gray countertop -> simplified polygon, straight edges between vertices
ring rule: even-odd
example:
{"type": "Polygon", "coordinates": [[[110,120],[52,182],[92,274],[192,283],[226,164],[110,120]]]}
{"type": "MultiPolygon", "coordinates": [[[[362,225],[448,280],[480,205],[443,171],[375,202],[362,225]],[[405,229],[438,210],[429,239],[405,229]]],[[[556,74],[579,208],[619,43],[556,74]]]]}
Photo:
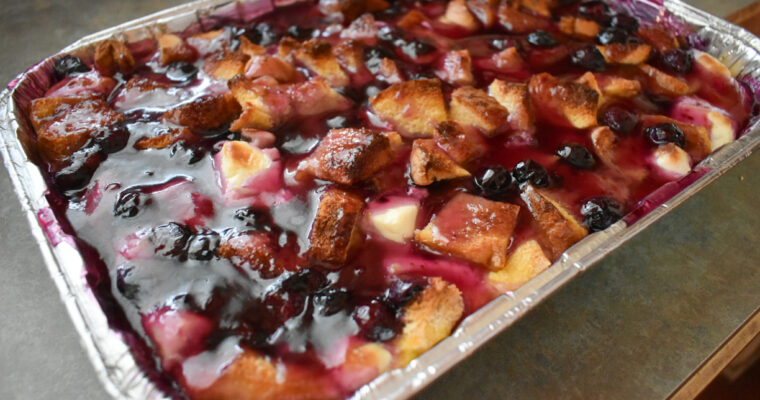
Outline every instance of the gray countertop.
{"type": "MultiPolygon", "coordinates": [[[[760,154],[754,155],[571,283],[425,390],[419,397],[432,399],[573,398],[665,398],[760,306],[760,178],[760,154]]],[[[107,397],[93,371],[30,233],[5,169],[1,168],[0,185],[0,399],[98,399],[107,397]]],[[[178,0],[24,1],[0,0],[0,81],[7,82],[30,65],[85,35],[183,2],[178,0]]],[[[690,1],[716,14],[726,15],[753,1],[749,0],[690,1]]]]}

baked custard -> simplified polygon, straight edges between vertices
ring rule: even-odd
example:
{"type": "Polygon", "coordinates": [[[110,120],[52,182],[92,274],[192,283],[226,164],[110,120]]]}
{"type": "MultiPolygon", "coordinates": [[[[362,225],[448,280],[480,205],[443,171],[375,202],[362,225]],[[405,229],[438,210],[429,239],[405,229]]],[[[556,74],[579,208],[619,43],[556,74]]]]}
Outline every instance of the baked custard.
{"type": "Polygon", "coordinates": [[[245,26],[220,18],[212,29],[191,29],[132,44],[110,39],[98,43],[90,55],[65,55],[55,60],[53,86],[28,111],[56,213],[86,258],[89,283],[114,328],[124,333],[142,367],[172,397],[196,399],[343,399],[384,372],[404,366],[447,337],[461,320],[500,294],[516,289],[550,266],[564,251],[591,233],[604,230],[635,209],[646,196],[667,183],[686,177],[701,160],[736,137],[749,120],[752,103],[749,90],[720,62],[659,24],[647,24],[600,1],[526,0],[457,0],[447,1],[324,0],[278,8],[245,26]]]}

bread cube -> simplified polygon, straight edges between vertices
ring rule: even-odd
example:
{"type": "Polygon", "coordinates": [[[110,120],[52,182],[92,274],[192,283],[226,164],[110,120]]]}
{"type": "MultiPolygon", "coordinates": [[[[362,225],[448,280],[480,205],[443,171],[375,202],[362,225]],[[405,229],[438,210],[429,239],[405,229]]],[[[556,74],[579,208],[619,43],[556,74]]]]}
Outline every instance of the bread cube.
{"type": "Polygon", "coordinates": [[[203,66],[203,70],[210,76],[219,80],[228,81],[238,75],[244,74],[246,70],[246,65],[248,61],[249,57],[241,52],[226,52],[220,53],[217,56],[208,58],[203,66]]]}
{"type": "Polygon", "coordinates": [[[328,42],[315,39],[311,39],[303,44],[295,50],[295,58],[305,66],[324,79],[330,87],[343,87],[349,85],[349,78],[341,68],[335,56],[332,51],[332,47],[328,42]]]}
{"type": "Polygon", "coordinates": [[[555,6],[557,0],[519,0],[518,2],[522,8],[527,10],[533,13],[533,14],[548,18],[552,18],[551,8],[555,6]]]}
{"type": "Polygon", "coordinates": [[[465,165],[475,160],[486,153],[486,144],[477,132],[472,129],[465,128],[455,121],[444,121],[438,125],[435,134],[435,139],[439,147],[445,151],[456,164],[465,165]]]}
{"type": "Polygon", "coordinates": [[[464,303],[461,292],[455,285],[449,283],[438,277],[430,278],[430,283],[417,298],[405,306],[403,318],[404,328],[397,343],[401,366],[404,366],[450,335],[455,326],[462,317],[464,312],[464,303]]]}
{"type": "Polygon", "coordinates": [[[195,51],[190,46],[185,43],[183,39],[176,35],[172,34],[163,34],[158,37],[159,57],[159,65],[166,66],[174,62],[183,61],[191,62],[195,57],[195,51]]]}
{"type": "Polygon", "coordinates": [[[489,1],[490,0],[466,0],[466,4],[470,12],[475,16],[482,26],[487,29],[491,29],[495,25],[496,21],[496,14],[489,1]]]}
{"type": "Polygon", "coordinates": [[[254,79],[265,76],[269,76],[281,83],[291,82],[295,77],[295,70],[292,65],[278,58],[266,55],[253,55],[247,62],[244,69],[244,75],[249,79],[254,79]]]}
{"type": "Polygon", "coordinates": [[[161,117],[166,121],[189,128],[195,131],[211,130],[221,128],[240,115],[241,107],[232,95],[228,94],[223,95],[209,96],[204,96],[166,111],[161,117]]]}
{"type": "Polygon", "coordinates": [[[274,192],[280,189],[282,185],[282,165],[278,150],[273,148],[260,149],[244,141],[227,141],[223,145],[221,150],[214,157],[214,166],[219,176],[218,180],[225,200],[232,202],[266,192],[274,192]]]}
{"type": "Polygon", "coordinates": [[[423,230],[418,230],[415,234],[416,241],[432,250],[467,260],[491,270],[498,269],[505,264],[507,250],[511,242],[512,233],[517,223],[517,219],[520,207],[512,204],[488,200],[484,198],[464,193],[459,193],[449,200],[423,230]]]}
{"type": "Polygon", "coordinates": [[[345,355],[345,361],[339,368],[340,373],[336,376],[343,389],[351,392],[368,383],[376,377],[390,369],[393,356],[381,343],[364,343],[357,345],[350,345],[345,355]]]}
{"type": "Polygon", "coordinates": [[[265,77],[254,80],[245,79],[242,75],[231,80],[228,84],[232,95],[244,110],[238,119],[232,123],[230,130],[236,132],[246,128],[264,130],[268,131],[280,126],[292,116],[293,111],[289,94],[272,77],[265,77]]]}
{"type": "Polygon", "coordinates": [[[647,88],[650,92],[659,95],[670,97],[677,97],[693,93],[693,90],[687,82],[675,76],[666,73],[658,69],[646,64],[639,65],[639,70],[643,73],[647,88]]]}
{"type": "Polygon", "coordinates": [[[343,111],[348,110],[352,106],[352,102],[334,90],[322,79],[318,77],[304,82],[292,85],[288,90],[288,94],[293,111],[298,115],[305,116],[321,115],[327,113],[343,111]]]}
{"type": "Polygon", "coordinates": [[[95,48],[94,63],[97,69],[106,76],[112,76],[117,73],[128,75],[134,71],[135,65],[135,60],[130,50],[123,42],[112,39],[108,39],[98,43],[95,48]]]}
{"type": "Polygon", "coordinates": [[[373,210],[369,212],[369,219],[372,225],[383,238],[398,243],[404,243],[409,239],[413,237],[419,210],[419,204],[415,202],[411,203],[401,204],[388,208],[373,210]]]}
{"type": "Polygon", "coordinates": [[[590,40],[595,38],[601,30],[599,24],[595,21],[569,15],[565,15],[560,18],[558,25],[559,30],[564,34],[582,40],[590,40]]]}
{"type": "Polygon", "coordinates": [[[519,10],[519,4],[506,2],[502,2],[498,9],[498,14],[499,22],[504,29],[513,34],[526,34],[538,30],[547,30],[550,25],[550,19],[543,18],[526,13],[519,10]]]}
{"type": "Polygon", "coordinates": [[[379,68],[377,72],[377,78],[390,84],[394,84],[402,82],[404,80],[402,75],[396,63],[392,60],[388,58],[382,58],[379,68]]]}
{"type": "Polygon", "coordinates": [[[190,311],[163,309],[142,315],[142,325],[146,333],[152,341],[157,353],[161,359],[161,364],[164,369],[169,370],[181,365],[183,361],[203,351],[205,338],[213,331],[214,323],[206,317],[190,311]]]}
{"type": "Polygon", "coordinates": [[[370,99],[370,104],[373,112],[380,118],[394,125],[401,135],[412,138],[423,137],[432,137],[437,124],[448,119],[448,114],[445,105],[440,81],[436,79],[420,79],[393,84],[370,99]]]}
{"type": "Polygon", "coordinates": [[[527,84],[506,82],[496,79],[492,83],[489,87],[489,94],[501,104],[508,112],[508,122],[511,130],[518,132],[525,132],[532,134],[535,130],[535,126],[530,99],[530,94],[527,84]]]}
{"type": "Polygon", "coordinates": [[[375,131],[363,128],[347,128],[343,129],[333,129],[323,138],[314,152],[304,162],[304,170],[317,178],[347,185],[353,185],[369,178],[377,172],[384,168],[393,160],[394,154],[390,141],[387,136],[375,131]]]}
{"type": "Polygon", "coordinates": [[[599,101],[599,93],[586,85],[575,82],[563,82],[547,73],[541,73],[532,76],[528,84],[531,100],[537,112],[544,116],[548,121],[556,125],[580,129],[590,128],[597,124],[597,112],[599,101]]]}
{"type": "Polygon", "coordinates": [[[694,50],[693,52],[694,62],[696,67],[705,71],[712,75],[729,79],[733,78],[733,75],[728,67],[709,54],[701,51],[694,50]]]}
{"type": "Polygon", "coordinates": [[[468,8],[465,0],[450,0],[447,5],[446,11],[440,20],[445,23],[457,25],[462,28],[469,31],[476,31],[479,27],[478,21],[468,8]]]}
{"type": "Polygon", "coordinates": [[[685,140],[685,149],[694,163],[697,163],[709,155],[712,151],[712,144],[707,130],[704,126],[700,126],[676,120],[660,115],[641,115],[640,122],[644,128],[662,123],[672,123],[676,125],[683,131],[685,140]]]}
{"type": "Polygon", "coordinates": [[[54,98],[37,99],[32,102],[31,119],[37,135],[37,144],[42,155],[49,161],[60,161],[70,156],[85,145],[95,134],[103,129],[120,123],[124,121],[123,115],[111,109],[107,103],[101,100],[84,100],[80,98],[54,98]]]}
{"type": "Polygon", "coordinates": [[[607,126],[600,126],[593,129],[590,135],[594,151],[597,157],[607,166],[616,170],[619,170],[616,159],[616,150],[618,139],[614,132],[607,126]]]}
{"type": "Polygon", "coordinates": [[[194,136],[190,130],[184,127],[180,127],[160,126],[152,132],[150,136],[144,136],[135,141],[133,147],[138,150],[155,149],[163,149],[181,141],[193,140],[194,136]]]}
{"type": "Polygon", "coordinates": [[[597,47],[599,51],[603,56],[608,64],[617,64],[638,65],[646,62],[651,52],[651,46],[639,43],[615,43],[607,45],[598,45],[597,47]]]}
{"type": "Polygon", "coordinates": [[[641,93],[642,87],[641,83],[637,80],[627,79],[616,76],[606,76],[606,75],[599,78],[599,82],[601,90],[604,96],[622,98],[631,98],[635,97],[641,93]]]}
{"type": "Polygon", "coordinates": [[[337,188],[332,188],[322,194],[314,221],[313,221],[309,235],[310,244],[309,253],[310,258],[327,264],[340,265],[346,262],[350,255],[351,251],[360,240],[360,232],[359,223],[364,205],[364,200],[356,194],[337,188]]]}
{"type": "Polygon", "coordinates": [[[671,115],[675,119],[703,126],[708,130],[711,146],[711,152],[722,146],[735,140],[737,131],[735,124],[730,117],[727,112],[701,99],[692,97],[682,97],[672,106],[671,115]]]}
{"type": "Polygon", "coordinates": [[[289,36],[285,36],[279,41],[277,49],[277,57],[285,61],[292,63],[294,60],[294,55],[297,49],[301,48],[301,43],[295,39],[289,36]]]}
{"type": "Polygon", "coordinates": [[[431,139],[416,139],[413,143],[410,158],[410,174],[413,181],[416,185],[426,186],[434,183],[440,181],[470,176],[469,172],[460,166],[448,155],[440,148],[436,144],[435,140],[431,139]]]}
{"type": "Polygon", "coordinates": [[[343,40],[333,47],[333,52],[338,62],[343,69],[349,73],[352,74],[367,72],[363,58],[363,52],[364,46],[359,40],[348,39],[350,40],[343,40]]]}
{"type": "Polygon", "coordinates": [[[424,14],[417,10],[413,9],[407,13],[398,20],[396,25],[400,28],[404,30],[409,31],[421,26],[425,22],[431,23],[430,19],[424,14]]]}
{"type": "Polygon", "coordinates": [[[552,262],[547,258],[538,242],[534,240],[530,240],[521,244],[512,252],[503,268],[490,272],[488,278],[492,284],[502,291],[508,291],[515,290],[549,267],[552,262]]]}
{"type": "Polygon", "coordinates": [[[222,52],[229,49],[232,37],[232,31],[229,29],[219,29],[215,30],[196,34],[186,39],[186,42],[195,49],[201,57],[205,57],[211,54],[222,52]]]}
{"type": "Polygon", "coordinates": [[[547,250],[551,259],[555,259],[568,248],[585,237],[588,233],[587,229],[578,222],[575,217],[568,212],[565,207],[531,185],[527,185],[522,189],[521,197],[527,206],[544,235],[545,241],[548,246],[547,250]]]}
{"type": "Polygon", "coordinates": [[[259,55],[263,55],[267,52],[266,47],[253,43],[247,38],[243,35],[238,37],[239,42],[239,46],[238,51],[250,57],[259,55]]]}
{"type": "Polygon", "coordinates": [[[374,44],[377,39],[377,27],[375,19],[373,15],[369,13],[366,13],[351,22],[348,27],[341,31],[340,38],[349,39],[354,39],[363,41],[369,44],[374,44]]]}
{"type": "Polygon", "coordinates": [[[492,137],[505,132],[508,128],[508,111],[495,99],[482,90],[467,86],[456,89],[451,95],[450,110],[450,118],[466,126],[474,126],[487,136],[492,137]]]}
{"type": "Polygon", "coordinates": [[[472,72],[472,60],[469,51],[465,49],[463,50],[453,50],[449,52],[444,56],[442,68],[436,74],[444,81],[456,86],[472,85],[474,82],[474,78],[472,72]]]}
{"type": "Polygon", "coordinates": [[[267,233],[259,232],[247,232],[226,239],[222,242],[217,252],[220,257],[228,259],[235,266],[245,272],[250,271],[257,271],[264,279],[278,277],[284,270],[281,259],[278,258],[276,252],[276,245],[267,233]]]}
{"type": "Polygon", "coordinates": [[[654,48],[661,53],[664,54],[672,50],[678,49],[680,46],[676,36],[670,31],[658,26],[651,25],[649,26],[643,26],[639,28],[637,34],[654,48]]]}
{"type": "Polygon", "coordinates": [[[516,72],[525,68],[525,63],[522,57],[516,47],[510,47],[492,55],[491,59],[498,70],[502,72],[516,72]]]}
{"type": "Polygon", "coordinates": [[[672,178],[677,179],[687,175],[691,170],[691,161],[688,153],[673,143],[669,143],[659,146],[654,152],[654,163],[668,176],[672,178]]]}

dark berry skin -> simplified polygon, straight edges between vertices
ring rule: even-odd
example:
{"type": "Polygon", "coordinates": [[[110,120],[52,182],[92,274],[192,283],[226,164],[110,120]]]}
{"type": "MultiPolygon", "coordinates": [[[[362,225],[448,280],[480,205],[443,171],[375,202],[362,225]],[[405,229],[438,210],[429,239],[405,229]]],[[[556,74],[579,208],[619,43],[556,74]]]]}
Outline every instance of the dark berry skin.
{"type": "Polygon", "coordinates": [[[371,341],[378,342],[385,342],[394,338],[400,329],[400,323],[397,319],[395,313],[384,301],[374,300],[367,305],[357,308],[354,314],[354,318],[360,328],[362,336],[371,341]]]}
{"type": "Polygon", "coordinates": [[[620,107],[614,106],[609,108],[602,113],[601,124],[609,126],[614,132],[621,134],[628,134],[634,130],[638,122],[638,117],[634,114],[620,107]]]}
{"type": "Polygon", "coordinates": [[[123,218],[131,218],[137,215],[140,211],[142,207],[150,203],[149,195],[140,192],[139,190],[128,189],[121,192],[118,196],[113,209],[113,215],[123,218]]]}
{"type": "Polygon", "coordinates": [[[301,27],[297,25],[292,25],[287,30],[287,34],[292,37],[299,40],[306,40],[312,37],[313,32],[314,34],[314,29],[310,28],[301,27]]]}
{"type": "Polygon", "coordinates": [[[579,15],[593,20],[606,27],[611,21],[611,16],[610,9],[604,1],[585,1],[579,5],[577,10],[579,15]]]}
{"type": "Polygon", "coordinates": [[[623,43],[627,42],[628,38],[628,33],[622,29],[616,28],[609,28],[605,29],[597,35],[597,42],[601,45],[607,45],[615,43],[623,43]]]}
{"type": "Polygon", "coordinates": [[[541,30],[537,30],[528,34],[527,39],[528,43],[535,47],[548,48],[557,47],[559,43],[550,33],[541,30]]]}
{"type": "Polygon", "coordinates": [[[319,306],[321,313],[328,316],[332,315],[347,309],[350,305],[351,295],[346,289],[341,288],[339,289],[331,288],[329,289],[325,289],[315,293],[313,302],[317,306],[319,306]]]}
{"type": "Polygon", "coordinates": [[[606,197],[598,197],[588,200],[581,208],[581,213],[585,218],[584,222],[591,232],[597,232],[605,229],[621,219],[624,211],[622,206],[613,199],[606,197]]]}
{"type": "Polygon", "coordinates": [[[588,46],[577,50],[571,55],[571,60],[573,64],[585,70],[597,72],[603,72],[606,68],[606,62],[600,51],[594,46],[588,46]]]}
{"type": "Polygon", "coordinates": [[[566,162],[574,167],[587,170],[592,169],[595,165],[595,160],[593,154],[584,146],[577,144],[566,144],[557,150],[556,154],[566,162]]]}
{"type": "Polygon", "coordinates": [[[172,222],[166,224],[160,225],[153,228],[149,237],[154,247],[156,253],[170,257],[178,257],[185,258],[186,247],[189,240],[192,235],[192,231],[186,226],[172,222]]]}
{"type": "Polygon", "coordinates": [[[669,143],[673,143],[682,148],[685,148],[685,136],[682,130],[676,125],[672,123],[660,123],[646,128],[644,132],[651,142],[656,145],[660,145],[669,143]]]}
{"type": "Polygon", "coordinates": [[[691,72],[693,65],[693,59],[690,52],[680,49],[675,49],[665,53],[662,57],[662,63],[666,69],[673,73],[684,74],[691,72]]]}
{"type": "Polygon", "coordinates": [[[199,233],[190,237],[187,244],[187,254],[188,258],[201,261],[207,261],[213,259],[217,254],[220,243],[220,235],[213,231],[208,231],[206,232],[199,233]]]}
{"type": "Polygon", "coordinates": [[[542,165],[530,159],[519,162],[514,168],[512,172],[513,177],[519,184],[530,183],[537,187],[546,187],[550,186],[551,182],[548,172],[542,165]]]}
{"type": "Polygon", "coordinates": [[[629,15],[620,13],[613,16],[610,22],[610,27],[615,28],[621,29],[627,32],[632,33],[637,31],[639,27],[639,21],[635,18],[629,15]]]}
{"type": "Polygon", "coordinates": [[[172,81],[181,83],[190,82],[194,80],[197,75],[198,71],[197,67],[190,63],[183,61],[179,61],[169,65],[165,73],[165,76],[172,81]]]}
{"type": "Polygon", "coordinates": [[[420,57],[431,53],[435,51],[435,47],[429,44],[423,42],[417,41],[413,41],[407,42],[400,43],[400,48],[401,52],[411,59],[415,60],[420,57]]]}
{"type": "Polygon", "coordinates": [[[486,197],[494,199],[500,198],[510,193],[515,187],[515,182],[510,172],[505,168],[501,166],[492,166],[486,168],[474,177],[474,183],[486,197]]]}
{"type": "Polygon", "coordinates": [[[90,70],[84,62],[80,58],[69,55],[65,55],[55,61],[53,69],[56,77],[60,79],[74,75],[80,73],[84,73],[90,70]]]}
{"type": "Polygon", "coordinates": [[[245,36],[253,43],[263,46],[267,46],[276,43],[278,39],[278,36],[273,27],[267,23],[263,22],[255,25],[250,29],[245,32],[245,36]]]}

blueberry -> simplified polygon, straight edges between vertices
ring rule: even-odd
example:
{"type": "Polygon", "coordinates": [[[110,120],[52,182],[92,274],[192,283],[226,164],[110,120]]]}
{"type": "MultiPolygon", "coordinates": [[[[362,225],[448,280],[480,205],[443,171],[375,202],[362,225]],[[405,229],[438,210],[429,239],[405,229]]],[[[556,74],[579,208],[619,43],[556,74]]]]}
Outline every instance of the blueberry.
{"type": "Polygon", "coordinates": [[[297,25],[291,25],[287,30],[288,35],[299,40],[305,40],[311,38],[315,30],[312,28],[301,27],[297,25]]]}
{"type": "Polygon", "coordinates": [[[191,165],[200,161],[204,158],[206,154],[206,150],[201,147],[195,145],[191,145],[183,141],[175,144],[169,150],[169,156],[172,158],[176,156],[181,159],[185,159],[187,164],[191,165]]]}
{"type": "Polygon", "coordinates": [[[576,144],[567,144],[558,149],[556,154],[572,166],[581,169],[592,169],[595,165],[595,160],[593,154],[584,146],[576,144]]]}
{"type": "Polygon", "coordinates": [[[357,308],[354,313],[354,318],[360,328],[362,336],[371,341],[378,342],[385,342],[393,339],[396,335],[400,327],[395,315],[395,311],[382,301],[374,299],[371,303],[357,308]]]}
{"type": "Polygon", "coordinates": [[[584,222],[591,232],[597,232],[605,229],[622,218],[624,210],[622,206],[613,199],[606,197],[598,197],[588,200],[581,208],[581,213],[585,218],[584,222]]]}
{"type": "Polygon", "coordinates": [[[181,83],[193,81],[197,75],[199,69],[192,64],[184,61],[179,61],[173,63],[169,65],[165,73],[165,76],[172,81],[181,83]]]}
{"type": "Polygon", "coordinates": [[[571,60],[573,64],[583,69],[598,72],[604,71],[606,67],[606,62],[600,51],[594,46],[586,46],[575,51],[571,56],[571,60]]]}
{"type": "Polygon", "coordinates": [[[54,182],[57,187],[62,190],[77,190],[86,186],[90,181],[95,171],[99,165],[106,157],[97,145],[95,146],[88,146],[77,151],[69,158],[65,167],[59,170],[54,173],[54,182]]]}
{"type": "Polygon", "coordinates": [[[130,135],[128,130],[125,125],[121,124],[111,127],[102,129],[97,132],[94,137],[94,141],[101,149],[104,153],[109,154],[117,152],[123,149],[128,143],[130,135]]]}
{"type": "Polygon", "coordinates": [[[215,257],[220,244],[220,239],[219,234],[213,231],[208,231],[200,233],[191,236],[187,244],[187,254],[188,258],[203,261],[208,261],[215,257]]]}
{"type": "Polygon", "coordinates": [[[152,229],[149,238],[153,245],[156,253],[170,257],[185,257],[186,246],[189,240],[192,235],[192,231],[186,226],[172,222],[157,226],[152,229]]]}
{"type": "Polygon", "coordinates": [[[531,183],[535,186],[540,187],[546,187],[550,186],[551,181],[547,170],[540,164],[530,159],[519,162],[514,168],[512,172],[513,177],[519,184],[531,183]]]}
{"type": "Polygon", "coordinates": [[[409,42],[403,42],[400,46],[401,52],[413,60],[425,55],[429,54],[435,51],[435,47],[431,45],[424,42],[418,41],[413,41],[409,42]]]}
{"type": "Polygon", "coordinates": [[[638,119],[636,115],[618,106],[612,106],[603,112],[601,120],[601,123],[610,127],[610,129],[617,133],[624,134],[630,133],[636,126],[638,122],[638,119]]]}
{"type": "Polygon", "coordinates": [[[690,52],[680,49],[675,49],[665,53],[662,57],[663,64],[669,71],[681,74],[683,74],[691,72],[693,65],[693,59],[690,52]]]}
{"type": "Polygon", "coordinates": [[[639,25],[639,21],[635,18],[627,14],[620,13],[613,16],[610,22],[610,27],[615,28],[621,29],[627,32],[632,33],[637,32],[639,25]]]}
{"type": "Polygon", "coordinates": [[[123,218],[131,218],[136,216],[140,212],[141,208],[151,203],[149,195],[144,193],[137,189],[127,189],[119,193],[119,194],[113,208],[113,215],[123,218]]]}
{"type": "Polygon", "coordinates": [[[60,79],[80,73],[84,73],[90,70],[84,62],[80,58],[69,55],[64,55],[64,56],[56,60],[53,67],[54,73],[57,78],[60,79]]]}
{"type": "Polygon", "coordinates": [[[327,280],[323,273],[315,269],[309,268],[307,269],[303,269],[290,276],[281,283],[281,288],[286,291],[293,293],[307,294],[316,292],[327,284],[327,280]]]}
{"type": "Polygon", "coordinates": [[[597,35],[597,40],[600,45],[606,45],[614,43],[623,43],[627,42],[628,37],[628,33],[622,29],[616,28],[609,28],[605,29],[597,35]]]}
{"type": "Polygon", "coordinates": [[[508,170],[501,166],[489,166],[475,176],[474,181],[475,184],[487,198],[499,198],[506,195],[515,188],[514,179],[508,170]]]}
{"type": "Polygon", "coordinates": [[[130,282],[130,277],[134,270],[134,265],[120,265],[116,271],[116,287],[119,292],[128,300],[134,300],[137,298],[139,291],[139,286],[135,284],[130,282]]]}
{"type": "Polygon", "coordinates": [[[273,44],[278,41],[278,36],[273,27],[268,23],[263,22],[255,25],[250,29],[246,31],[245,36],[252,42],[259,45],[263,46],[267,46],[273,44]]]}
{"type": "Polygon", "coordinates": [[[660,145],[669,143],[673,143],[682,148],[685,148],[685,137],[683,131],[676,125],[672,123],[660,123],[646,128],[644,132],[651,142],[657,145],[660,145]]]}
{"type": "Polygon", "coordinates": [[[313,303],[319,307],[321,313],[325,315],[332,315],[342,311],[348,308],[351,298],[351,294],[345,289],[341,288],[339,289],[331,288],[329,289],[321,290],[314,295],[313,303]]]}
{"type": "Polygon", "coordinates": [[[238,220],[243,222],[247,227],[253,228],[257,230],[272,230],[263,220],[262,214],[250,208],[243,208],[235,210],[234,214],[234,218],[238,220]]]}
{"type": "Polygon", "coordinates": [[[607,26],[610,23],[611,17],[610,9],[604,1],[584,1],[577,9],[579,15],[594,20],[603,26],[607,26]]]}
{"type": "Polygon", "coordinates": [[[550,48],[558,46],[559,42],[549,33],[540,29],[529,34],[528,33],[527,40],[532,46],[546,48],[550,48]]]}

